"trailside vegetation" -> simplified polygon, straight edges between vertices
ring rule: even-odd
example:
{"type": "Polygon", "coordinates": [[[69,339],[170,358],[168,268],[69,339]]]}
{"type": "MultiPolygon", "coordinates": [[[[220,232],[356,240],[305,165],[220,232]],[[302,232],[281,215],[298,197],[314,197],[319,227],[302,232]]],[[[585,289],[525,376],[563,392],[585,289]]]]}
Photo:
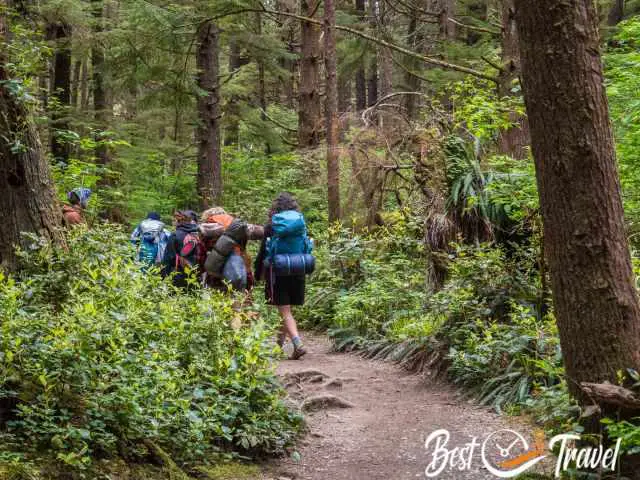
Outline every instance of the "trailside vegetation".
{"type": "Polygon", "coordinates": [[[12,478],[98,478],[129,469],[132,478],[185,478],[227,468],[222,461],[286,453],[303,426],[299,412],[287,404],[273,371],[276,318],[257,293],[251,300],[196,288],[184,293],[137,263],[127,235],[149,212],[157,212],[168,226],[175,210],[220,206],[249,223],[265,224],[274,197],[285,190],[297,197],[316,245],[317,270],[308,280],[307,301],[296,313],[307,328],[328,331],[336,349],[397,362],[414,371],[449,380],[478,401],[504,414],[528,414],[549,432],[585,432],[609,445],[620,437],[625,455],[640,455],[637,405],[595,396],[604,389],[634,399],[640,396],[637,326],[640,231],[640,54],[640,2],[633,0],[330,0],[221,1],[5,0],[0,5],[0,265],[0,474],[12,478]],[[84,227],[63,228],[61,212],[69,191],[80,186],[92,190],[84,227]]]}

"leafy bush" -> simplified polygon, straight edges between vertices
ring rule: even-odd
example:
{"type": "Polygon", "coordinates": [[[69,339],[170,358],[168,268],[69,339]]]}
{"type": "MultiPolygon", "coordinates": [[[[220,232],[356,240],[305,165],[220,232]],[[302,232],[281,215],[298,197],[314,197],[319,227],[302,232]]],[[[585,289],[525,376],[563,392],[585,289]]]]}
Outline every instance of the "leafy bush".
{"type": "Polygon", "coordinates": [[[209,290],[185,294],[134,262],[127,238],[117,227],[101,226],[91,233],[79,227],[70,233],[67,248],[55,248],[34,238],[31,247],[19,253],[23,268],[18,278],[0,276],[0,309],[2,313],[0,348],[0,415],[2,444],[0,457],[32,457],[45,454],[72,468],[87,468],[94,458],[122,455],[130,459],[145,458],[149,442],[158,445],[179,462],[191,463],[216,454],[273,452],[281,450],[294,437],[301,419],[284,406],[271,366],[272,355],[267,340],[270,330],[263,321],[249,322],[249,316],[233,309],[233,299],[209,290]],[[240,319],[243,327],[233,329],[240,319]]]}
{"type": "Polygon", "coordinates": [[[538,321],[526,308],[513,306],[514,311],[510,316],[510,323],[493,322],[488,325],[478,321],[473,329],[473,325],[464,324],[465,334],[457,333],[453,336],[459,340],[452,343],[449,355],[451,362],[448,373],[453,381],[478,392],[480,403],[492,405],[499,411],[506,405],[524,405],[530,396],[533,388],[544,388],[557,384],[563,376],[563,372],[558,338],[554,320],[551,316],[538,321]]]}
{"type": "Polygon", "coordinates": [[[415,266],[423,264],[423,248],[418,227],[414,219],[396,215],[389,219],[388,226],[369,233],[358,234],[341,227],[333,227],[317,240],[318,271],[313,275],[309,290],[309,300],[301,312],[301,317],[307,325],[349,329],[361,336],[383,336],[397,329],[397,322],[409,323],[421,316],[426,298],[423,287],[425,283],[425,268],[415,266]]]}

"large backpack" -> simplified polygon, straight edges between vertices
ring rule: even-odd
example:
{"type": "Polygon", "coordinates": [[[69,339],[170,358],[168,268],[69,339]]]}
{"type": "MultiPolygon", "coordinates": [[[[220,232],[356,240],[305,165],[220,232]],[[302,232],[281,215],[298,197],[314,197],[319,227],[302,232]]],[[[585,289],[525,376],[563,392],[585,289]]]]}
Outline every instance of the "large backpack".
{"type": "Polygon", "coordinates": [[[204,245],[199,237],[197,232],[188,232],[185,236],[181,244],[177,250],[176,257],[176,270],[184,270],[185,267],[196,268],[203,262],[203,258],[205,254],[205,250],[204,245]]]}
{"type": "Polygon", "coordinates": [[[307,274],[312,273],[315,267],[315,258],[311,255],[313,247],[312,243],[307,234],[306,224],[302,213],[294,210],[289,210],[272,215],[272,236],[267,239],[265,260],[266,266],[272,270],[276,275],[283,276],[307,274]]]}
{"type": "MultiPolygon", "coordinates": [[[[207,247],[208,252],[204,265],[207,274],[216,279],[229,281],[234,290],[245,290],[249,284],[250,261],[244,248],[247,241],[247,223],[228,214],[211,215],[207,220],[222,226],[222,232],[212,243],[211,248],[207,247]]],[[[219,228],[214,231],[220,232],[219,228]]]]}
{"type": "Polygon", "coordinates": [[[138,253],[138,260],[149,265],[155,265],[161,262],[164,251],[164,243],[163,239],[164,233],[164,223],[158,220],[146,219],[140,223],[140,245],[138,253]]]}

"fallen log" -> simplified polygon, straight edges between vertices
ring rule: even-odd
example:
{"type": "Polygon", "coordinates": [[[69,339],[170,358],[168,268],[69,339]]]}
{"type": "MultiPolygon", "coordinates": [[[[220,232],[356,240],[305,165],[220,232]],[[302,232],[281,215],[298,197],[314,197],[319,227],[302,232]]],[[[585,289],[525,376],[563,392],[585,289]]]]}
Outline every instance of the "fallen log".
{"type": "Polygon", "coordinates": [[[640,397],[634,392],[626,388],[606,382],[600,384],[596,383],[583,382],[580,386],[583,392],[589,396],[596,403],[600,404],[613,405],[631,410],[640,410],[640,397]]]}

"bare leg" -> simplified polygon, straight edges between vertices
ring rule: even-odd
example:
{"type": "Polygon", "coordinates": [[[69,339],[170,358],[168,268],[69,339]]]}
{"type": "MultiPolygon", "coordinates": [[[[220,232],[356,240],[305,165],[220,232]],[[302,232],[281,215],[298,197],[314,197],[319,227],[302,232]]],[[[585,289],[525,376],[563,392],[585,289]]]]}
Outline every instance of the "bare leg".
{"type": "Polygon", "coordinates": [[[302,344],[299,334],[296,322],[292,314],[290,305],[283,306],[278,306],[278,310],[283,320],[283,329],[290,337],[294,346],[294,350],[290,359],[295,360],[299,359],[307,353],[307,351],[302,344]]]}
{"type": "Polygon", "coordinates": [[[283,305],[277,307],[281,317],[283,321],[282,330],[292,339],[299,336],[296,322],[292,314],[291,307],[290,305],[283,305]]]}

